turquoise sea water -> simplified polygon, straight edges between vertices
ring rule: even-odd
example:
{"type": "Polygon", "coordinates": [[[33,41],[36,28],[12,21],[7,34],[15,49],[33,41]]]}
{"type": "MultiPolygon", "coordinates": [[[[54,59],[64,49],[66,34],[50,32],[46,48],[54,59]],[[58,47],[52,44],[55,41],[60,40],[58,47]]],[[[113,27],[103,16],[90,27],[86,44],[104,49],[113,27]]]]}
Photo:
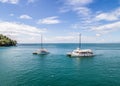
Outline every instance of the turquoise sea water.
{"type": "Polygon", "coordinates": [[[93,49],[96,56],[89,58],[70,58],[66,56],[66,52],[71,51],[76,48],[77,48],[77,44],[47,44],[43,45],[52,53],[46,56],[42,56],[34,55],[31,53],[40,47],[40,45],[38,44],[20,44],[16,47],[1,47],[0,50],[0,86],[120,86],[120,44],[82,44],[83,49],[84,48],[88,48],[93,49]]]}

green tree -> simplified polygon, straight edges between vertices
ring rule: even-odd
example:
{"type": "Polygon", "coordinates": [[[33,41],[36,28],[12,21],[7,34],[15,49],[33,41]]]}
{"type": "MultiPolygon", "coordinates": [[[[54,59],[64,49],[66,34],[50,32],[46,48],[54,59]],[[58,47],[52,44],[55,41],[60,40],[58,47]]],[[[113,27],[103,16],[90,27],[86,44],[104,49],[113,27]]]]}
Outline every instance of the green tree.
{"type": "Polygon", "coordinates": [[[0,35],[0,46],[16,46],[17,42],[16,40],[13,40],[8,37],[1,34],[0,35]]]}

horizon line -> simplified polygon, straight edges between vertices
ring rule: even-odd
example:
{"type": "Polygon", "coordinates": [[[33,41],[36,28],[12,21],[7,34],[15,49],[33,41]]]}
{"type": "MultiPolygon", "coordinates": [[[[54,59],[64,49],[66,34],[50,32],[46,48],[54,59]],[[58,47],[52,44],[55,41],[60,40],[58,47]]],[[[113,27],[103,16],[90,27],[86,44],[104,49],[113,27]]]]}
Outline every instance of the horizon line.
{"type": "MultiPolygon", "coordinates": [[[[120,42],[110,42],[100,43],[96,43],[92,42],[94,43],[90,42],[92,44],[107,44],[116,43],[120,43],[120,42]]],[[[55,42],[57,43],[43,43],[46,44],[79,44],[77,43],[59,43],[55,42]]],[[[40,43],[16,43],[19,44],[42,44],[40,43]]],[[[81,43],[84,44],[90,44],[88,43],[81,43]]]]}

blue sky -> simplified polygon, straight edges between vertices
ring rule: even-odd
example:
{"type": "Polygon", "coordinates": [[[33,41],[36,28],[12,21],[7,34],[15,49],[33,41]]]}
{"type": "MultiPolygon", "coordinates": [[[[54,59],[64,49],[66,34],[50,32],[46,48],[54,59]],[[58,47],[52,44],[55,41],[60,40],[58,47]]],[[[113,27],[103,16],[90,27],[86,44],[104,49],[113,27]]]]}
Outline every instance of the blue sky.
{"type": "Polygon", "coordinates": [[[44,38],[44,42],[49,43],[74,43],[78,42],[78,34],[81,33],[82,35],[82,42],[89,43],[103,43],[112,42],[116,43],[120,42],[119,35],[120,37],[120,0],[0,0],[0,33],[4,34],[12,38],[17,40],[20,43],[40,43],[40,38],[41,34],[42,34],[44,38]]]}

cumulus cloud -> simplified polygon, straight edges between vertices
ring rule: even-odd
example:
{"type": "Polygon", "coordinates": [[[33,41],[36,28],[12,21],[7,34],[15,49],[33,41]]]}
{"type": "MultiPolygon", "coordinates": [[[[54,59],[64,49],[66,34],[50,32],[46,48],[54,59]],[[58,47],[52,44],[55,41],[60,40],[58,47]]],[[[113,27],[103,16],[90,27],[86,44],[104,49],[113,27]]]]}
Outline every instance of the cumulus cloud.
{"type": "Polygon", "coordinates": [[[0,21],[0,34],[2,34],[14,37],[16,38],[18,42],[36,42],[38,41],[37,37],[38,39],[41,35],[41,33],[45,33],[46,31],[46,29],[44,28],[41,29],[41,28],[34,27],[29,25],[22,24],[13,22],[0,21]],[[31,40],[34,38],[34,40],[32,41],[31,40]]]}
{"type": "Polygon", "coordinates": [[[51,16],[53,17],[49,17],[42,19],[38,20],[38,22],[36,23],[41,24],[57,24],[61,22],[62,21],[58,20],[58,16],[51,16]]]}
{"type": "Polygon", "coordinates": [[[24,14],[25,15],[22,15],[18,18],[23,19],[32,19],[32,17],[28,15],[24,14]]]}
{"type": "Polygon", "coordinates": [[[6,3],[15,4],[19,3],[19,0],[0,0],[1,3],[6,3]]]}

